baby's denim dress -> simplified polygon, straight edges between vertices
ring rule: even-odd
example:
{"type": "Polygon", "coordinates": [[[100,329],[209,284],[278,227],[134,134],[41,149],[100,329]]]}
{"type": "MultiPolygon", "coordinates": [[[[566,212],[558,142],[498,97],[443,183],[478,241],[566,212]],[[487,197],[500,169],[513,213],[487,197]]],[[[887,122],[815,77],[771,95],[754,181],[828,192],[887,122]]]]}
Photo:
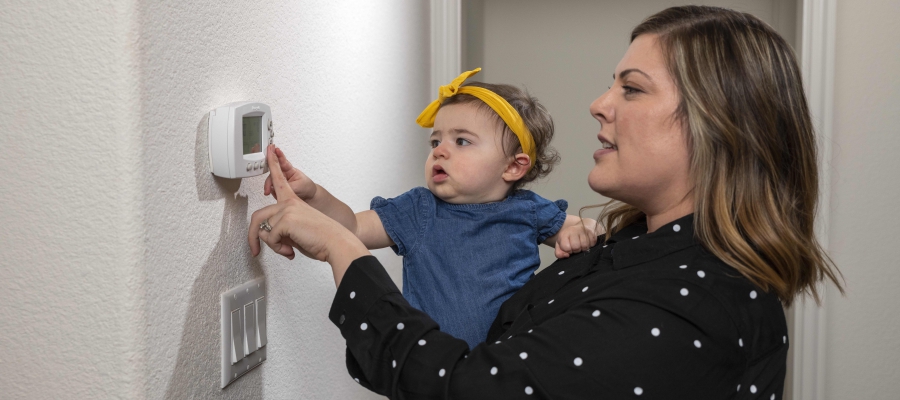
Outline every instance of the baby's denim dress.
{"type": "Polygon", "coordinates": [[[440,326],[441,330],[466,341],[471,348],[484,341],[501,304],[526,283],[540,263],[538,245],[558,232],[564,223],[568,204],[565,200],[549,201],[528,190],[517,190],[504,201],[482,204],[450,204],[435,197],[427,188],[418,187],[392,199],[377,197],[372,200],[371,207],[378,215],[387,233],[394,243],[393,250],[403,258],[403,294],[410,304],[431,316],[440,326]]]}

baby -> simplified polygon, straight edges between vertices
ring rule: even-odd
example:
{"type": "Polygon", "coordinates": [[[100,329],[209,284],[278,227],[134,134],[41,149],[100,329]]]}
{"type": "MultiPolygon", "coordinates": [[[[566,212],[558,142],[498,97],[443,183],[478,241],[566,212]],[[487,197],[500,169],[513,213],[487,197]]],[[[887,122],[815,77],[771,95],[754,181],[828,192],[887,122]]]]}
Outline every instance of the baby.
{"type": "MultiPolygon", "coordinates": [[[[479,83],[461,84],[481,68],[461,74],[449,85],[441,86],[439,96],[416,120],[422,127],[434,127],[429,139],[431,151],[424,164],[427,188],[417,187],[393,199],[373,198],[370,210],[354,214],[347,206],[291,165],[279,148],[275,150],[281,168],[295,193],[310,205],[346,226],[370,249],[390,247],[403,258],[403,294],[410,304],[431,316],[440,326],[441,330],[464,340],[473,348],[484,340],[501,304],[526,283],[540,263],[538,243],[556,247],[556,255],[561,258],[588,249],[596,243],[595,221],[566,215],[567,203],[563,200],[552,202],[520,187],[548,174],[559,158],[549,146],[553,133],[553,122],[544,107],[522,90],[511,86],[479,83]]],[[[265,183],[265,195],[273,193],[269,177],[265,183]]]]}

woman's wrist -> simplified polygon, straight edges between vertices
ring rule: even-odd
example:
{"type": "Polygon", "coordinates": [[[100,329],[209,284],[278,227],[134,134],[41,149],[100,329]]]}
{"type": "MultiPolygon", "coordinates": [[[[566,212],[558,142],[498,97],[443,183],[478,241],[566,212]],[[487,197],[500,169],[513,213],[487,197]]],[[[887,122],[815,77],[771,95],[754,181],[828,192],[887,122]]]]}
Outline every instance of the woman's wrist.
{"type": "Polygon", "coordinates": [[[324,260],[331,265],[336,287],[339,287],[343,277],[352,262],[364,256],[371,254],[364,244],[354,235],[344,228],[342,233],[329,240],[328,251],[324,260]]]}

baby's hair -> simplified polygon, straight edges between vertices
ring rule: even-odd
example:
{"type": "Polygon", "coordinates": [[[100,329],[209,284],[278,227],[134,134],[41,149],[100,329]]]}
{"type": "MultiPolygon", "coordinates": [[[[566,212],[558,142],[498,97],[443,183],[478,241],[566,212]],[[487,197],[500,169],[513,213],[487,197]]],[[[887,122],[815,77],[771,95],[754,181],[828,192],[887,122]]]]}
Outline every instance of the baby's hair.
{"type": "MultiPolygon", "coordinates": [[[[536,158],[533,162],[533,167],[519,180],[512,185],[511,192],[519,189],[531,182],[548,175],[560,159],[556,150],[550,146],[554,133],[554,123],[548,111],[536,98],[530,96],[526,91],[510,85],[500,84],[492,84],[472,81],[461,86],[471,86],[485,88],[504,98],[520,115],[534,139],[536,158]]],[[[486,103],[474,96],[465,94],[458,94],[443,100],[442,106],[454,104],[476,104],[479,110],[488,112],[503,129],[502,140],[504,151],[507,156],[514,156],[522,151],[520,143],[518,138],[498,115],[486,103]]]]}

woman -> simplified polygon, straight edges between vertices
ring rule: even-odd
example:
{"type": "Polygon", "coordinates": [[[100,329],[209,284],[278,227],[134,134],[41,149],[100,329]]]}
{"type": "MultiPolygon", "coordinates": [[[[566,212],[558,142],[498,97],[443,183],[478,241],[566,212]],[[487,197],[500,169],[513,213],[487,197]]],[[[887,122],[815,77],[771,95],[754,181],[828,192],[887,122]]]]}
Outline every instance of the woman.
{"type": "Polygon", "coordinates": [[[273,150],[268,155],[279,203],[253,213],[249,237],[253,255],[260,253],[260,239],[278,253],[292,258],[294,246],[310,257],[331,263],[338,290],[329,316],[347,340],[349,373],[363,386],[392,398],[683,398],[782,398],[788,340],[782,305],[789,305],[797,293],[815,293],[815,283],[827,278],[837,284],[837,272],[814,238],[813,223],[818,195],[815,140],[796,62],[788,45],[769,27],[751,15],[717,8],[688,6],[667,9],[645,20],[633,31],[631,45],[614,72],[614,84],[589,108],[601,125],[598,137],[601,144],[587,182],[593,190],[619,202],[601,216],[608,232],[591,251],[558,261],[536,276],[502,306],[485,343],[470,350],[464,342],[444,334],[430,318],[407,304],[378,262],[352,234],[295,197],[281,173],[273,150]]]}

